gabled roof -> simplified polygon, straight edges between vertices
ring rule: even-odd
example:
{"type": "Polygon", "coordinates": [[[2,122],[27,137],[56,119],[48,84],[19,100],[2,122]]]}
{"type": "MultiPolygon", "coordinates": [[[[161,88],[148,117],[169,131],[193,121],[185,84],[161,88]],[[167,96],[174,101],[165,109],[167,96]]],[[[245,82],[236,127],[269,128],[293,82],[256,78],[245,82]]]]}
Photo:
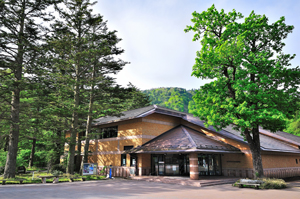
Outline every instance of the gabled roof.
{"type": "Polygon", "coordinates": [[[197,131],[183,125],[180,125],[160,135],[144,144],[143,145],[127,151],[127,153],[162,153],[185,152],[194,152],[227,153],[241,153],[241,151],[237,148],[223,142],[214,139],[206,135],[205,133],[197,131]]]}
{"type": "Polygon", "coordinates": [[[171,116],[183,118],[186,117],[186,113],[181,112],[173,110],[155,105],[151,105],[149,106],[140,108],[123,112],[121,116],[119,117],[115,116],[111,116],[103,117],[96,119],[93,122],[93,126],[112,123],[122,121],[139,118],[146,117],[146,116],[154,113],[158,113],[167,115],[171,115],[171,116]]]}
{"type": "MultiPolygon", "coordinates": [[[[234,130],[235,125],[230,125],[218,131],[212,126],[205,127],[204,122],[195,117],[190,114],[185,113],[154,105],[149,106],[124,112],[120,117],[112,116],[104,117],[93,120],[93,126],[107,124],[122,121],[145,117],[151,114],[156,113],[177,117],[211,131],[216,133],[225,138],[229,138],[242,143],[248,144],[244,139],[240,131],[234,130]]],[[[300,153],[300,137],[280,131],[273,133],[267,131],[267,130],[260,128],[260,132],[261,150],[268,151],[300,153]]]]}
{"type": "Polygon", "coordinates": [[[120,121],[132,119],[137,118],[141,115],[150,111],[154,109],[155,108],[154,105],[152,105],[150,106],[144,107],[137,109],[127,111],[123,112],[121,116],[119,117],[115,116],[111,116],[103,117],[93,120],[93,126],[97,126],[98,125],[111,123],[120,121]]]}

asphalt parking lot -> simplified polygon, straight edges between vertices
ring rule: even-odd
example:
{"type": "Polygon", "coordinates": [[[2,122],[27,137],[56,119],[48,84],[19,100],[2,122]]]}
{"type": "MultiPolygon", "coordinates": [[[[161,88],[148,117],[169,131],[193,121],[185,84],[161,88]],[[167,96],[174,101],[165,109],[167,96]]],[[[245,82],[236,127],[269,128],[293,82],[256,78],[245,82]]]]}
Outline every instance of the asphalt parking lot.
{"type": "Polygon", "coordinates": [[[114,180],[93,181],[83,182],[51,184],[39,184],[17,185],[8,185],[0,186],[0,199],[39,199],[43,198],[56,199],[63,199],[76,198],[85,199],[108,198],[136,198],[140,199],[157,198],[170,198],[175,199],[180,198],[200,198],[204,199],[209,198],[236,199],[258,199],[262,198],[279,199],[300,199],[300,181],[290,182],[290,187],[282,190],[258,190],[246,188],[239,188],[233,187],[229,184],[204,187],[195,187],[154,182],[139,181],[131,180],[116,179],[114,180]]]}

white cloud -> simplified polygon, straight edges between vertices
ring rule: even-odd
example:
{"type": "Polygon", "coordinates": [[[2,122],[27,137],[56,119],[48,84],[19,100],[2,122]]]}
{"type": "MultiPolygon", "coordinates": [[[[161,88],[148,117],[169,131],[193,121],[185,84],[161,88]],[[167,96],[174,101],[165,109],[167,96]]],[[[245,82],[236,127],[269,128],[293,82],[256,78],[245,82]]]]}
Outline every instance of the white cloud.
{"type": "MultiPolygon", "coordinates": [[[[253,9],[258,14],[266,14],[272,23],[284,15],[287,17],[287,24],[292,24],[296,26],[294,33],[286,40],[287,46],[285,50],[288,53],[298,53],[299,40],[295,37],[300,34],[297,26],[300,25],[298,12],[299,6],[299,1],[268,1],[262,0],[258,1],[226,0],[210,1],[202,0],[187,0],[183,1],[177,0],[99,0],[94,9],[101,14],[104,15],[104,19],[108,20],[108,27],[118,31],[118,36],[123,39],[120,43],[119,46],[125,49],[125,53],[120,57],[124,60],[131,62],[116,76],[118,83],[125,85],[130,82],[142,89],[147,89],[157,87],[181,87],[189,89],[196,88],[208,82],[191,76],[192,68],[197,50],[201,49],[199,42],[192,42],[193,33],[184,33],[184,28],[188,25],[192,25],[190,21],[193,11],[201,12],[205,10],[214,3],[219,11],[223,7],[226,13],[235,9],[247,17],[253,9]]],[[[299,63],[299,56],[293,63],[299,63]]]]}

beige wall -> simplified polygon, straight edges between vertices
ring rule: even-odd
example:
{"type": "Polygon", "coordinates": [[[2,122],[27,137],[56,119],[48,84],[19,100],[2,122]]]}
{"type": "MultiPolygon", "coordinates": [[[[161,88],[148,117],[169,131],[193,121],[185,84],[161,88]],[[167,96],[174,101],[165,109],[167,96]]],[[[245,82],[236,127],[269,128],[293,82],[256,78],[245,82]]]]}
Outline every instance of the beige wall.
{"type": "Polygon", "coordinates": [[[252,158],[251,154],[222,154],[221,158],[222,162],[222,168],[253,168],[252,163],[252,158]]]}
{"type": "MultiPolygon", "coordinates": [[[[106,142],[106,139],[94,140],[95,142],[91,143],[89,150],[93,152],[89,158],[89,162],[98,163],[99,166],[106,166],[111,165],[116,166],[120,166],[121,160],[121,154],[125,146],[132,146],[136,147],[145,143],[151,139],[150,137],[146,138],[142,138],[141,136],[157,136],[181,124],[185,125],[193,129],[197,130],[224,142],[236,147],[245,152],[245,154],[222,154],[222,167],[225,169],[233,169],[238,168],[245,169],[249,169],[253,168],[252,163],[252,157],[249,148],[246,144],[224,137],[216,133],[193,124],[179,118],[158,114],[152,114],[143,118],[136,119],[98,126],[98,128],[113,126],[118,126],[118,138],[110,138],[106,142]],[[126,137],[131,136],[133,137],[126,137]]],[[[300,155],[278,155],[278,153],[274,153],[270,154],[262,154],[263,166],[265,168],[300,167],[300,155]],[[296,157],[298,160],[298,164],[296,164],[296,157]]],[[[151,168],[151,154],[138,154],[138,167],[145,168],[151,168]]],[[[130,156],[128,153],[126,157],[127,166],[130,167],[130,156]]],[[[83,153],[84,144],[81,149],[83,153]]],[[[70,136],[67,132],[66,137],[70,136]]]]}
{"type": "MultiPolygon", "coordinates": [[[[92,144],[89,148],[90,151],[94,152],[94,155],[90,156],[89,162],[93,161],[100,166],[106,166],[110,164],[114,166],[120,166],[121,158],[121,153],[125,146],[132,146],[136,147],[145,143],[152,139],[150,138],[144,138],[140,137],[136,138],[136,136],[140,136],[144,135],[149,136],[156,136],[161,134],[171,129],[180,124],[180,119],[168,116],[157,114],[153,114],[141,119],[137,119],[110,124],[102,125],[96,128],[100,128],[118,125],[118,135],[119,141],[117,138],[106,141],[103,139],[99,139],[98,143],[92,144]],[[96,155],[96,145],[98,145],[98,152],[103,153],[108,152],[113,154],[106,154],[96,155]],[[129,138],[127,140],[127,136],[134,136],[129,138]]],[[[138,167],[150,167],[150,160],[151,162],[150,154],[140,154],[138,158],[138,167]]],[[[130,155],[126,155],[126,166],[130,167],[130,155]]]]}
{"type": "Polygon", "coordinates": [[[291,167],[300,167],[300,154],[298,155],[292,155],[286,154],[288,155],[280,154],[262,154],[262,158],[263,166],[264,169],[270,168],[274,168],[291,167]],[[298,163],[297,165],[296,160],[296,158],[298,163]]]}
{"type": "Polygon", "coordinates": [[[103,155],[92,155],[88,157],[88,162],[91,163],[98,163],[98,166],[107,166],[111,165],[116,166],[120,166],[121,159],[121,155],[119,154],[107,154],[103,155]],[[116,165],[114,164],[118,162],[118,163],[120,164],[116,165]]]}

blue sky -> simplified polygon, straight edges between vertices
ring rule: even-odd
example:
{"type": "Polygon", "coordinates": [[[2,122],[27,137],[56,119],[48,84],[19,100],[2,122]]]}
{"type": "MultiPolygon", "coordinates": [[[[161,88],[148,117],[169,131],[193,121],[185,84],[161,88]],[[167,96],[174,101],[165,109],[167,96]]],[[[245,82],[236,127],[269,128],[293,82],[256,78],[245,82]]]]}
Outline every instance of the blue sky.
{"type": "Polygon", "coordinates": [[[246,18],[253,9],[256,14],[266,15],[269,19],[270,24],[276,21],[282,16],[285,16],[287,25],[294,25],[294,30],[285,41],[286,45],[283,52],[297,55],[292,64],[293,67],[300,65],[300,42],[299,38],[300,32],[300,0],[98,0],[98,3],[94,6],[94,11],[103,15],[105,20],[107,20],[109,29],[118,31],[118,36],[123,39],[118,45],[126,51],[120,58],[131,63],[115,76],[119,84],[125,86],[130,82],[142,90],[147,89],[161,87],[179,87],[189,89],[196,89],[211,80],[204,80],[191,76],[192,69],[197,50],[201,50],[199,42],[192,42],[193,32],[184,33],[184,29],[187,25],[191,25],[192,12],[196,11],[201,12],[208,9],[213,3],[218,10],[224,9],[226,13],[234,9],[242,13],[246,18]]]}

